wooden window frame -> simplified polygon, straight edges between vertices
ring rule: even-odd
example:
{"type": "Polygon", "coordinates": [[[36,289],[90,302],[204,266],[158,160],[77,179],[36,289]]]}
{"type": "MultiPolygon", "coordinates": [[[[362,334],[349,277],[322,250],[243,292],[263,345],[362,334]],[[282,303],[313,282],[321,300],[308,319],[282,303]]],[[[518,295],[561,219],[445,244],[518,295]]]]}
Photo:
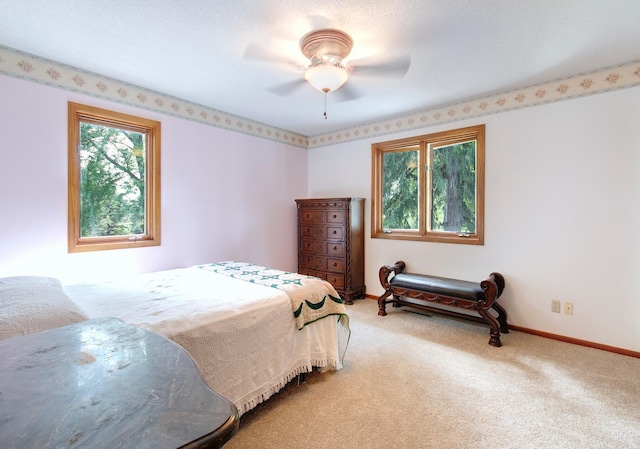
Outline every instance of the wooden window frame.
{"type": "Polygon", "coordinates": [[[68,247],[69,253],[155,246],[160,246],[160,207],[161,203],[160,190],[161,124],[157,121],[76,103],[69,102],[68,107],[68,247]],[[133,131],[145,134],[145,233],[141,235],[80,237],[80,160],[78,150],[80,143],[80,122],[86,122],[133,131]]]}
{"type": "Polygon", "coordinates": [[[485,124],[425,135],[372,144],[372,197],[371,216],[372,238],[450,243],[480,245],[484,245],[484,188],[485,166],[485,124]],[[471,140],[476,140],[476,233],[465,234],[452,232],[434,231],[429,229],[431,209],[431,175],[427,169],[431,147],[435,146],[452,145],[471,140]],[[383,155],[387,152],[417,150],[419,151],[418,189],[419,202],[418,200],[419,217],[418,230],[387,230],[382,227],[383,216],[382,203],[383,155]]]}

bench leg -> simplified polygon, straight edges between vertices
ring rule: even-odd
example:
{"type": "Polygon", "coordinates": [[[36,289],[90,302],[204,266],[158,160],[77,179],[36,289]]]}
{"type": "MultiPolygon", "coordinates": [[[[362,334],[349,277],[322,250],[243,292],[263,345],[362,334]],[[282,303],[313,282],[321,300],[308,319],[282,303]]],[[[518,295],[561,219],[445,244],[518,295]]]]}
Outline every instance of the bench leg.
{"type": "Polygon", "coordinates": [[[495,347],[500,347],[502,346],[499,335],[495,336],[496,335],[490,335],[489,345],[491,345],[495,347]]]}
{"type": "Polygon", "coordinates": [[[380,316],[385,316],[387,315],[386,310],[386,298],[391,295],[391,290],[387,290],[384,294],[379,297],[378,301],[378,305],[379,309],[378,314],[380,316]]]}
{"type": "Polygon", "coordinates": [[[489,344],[496,347],[501,347],[502,345],[500,339],[500,326],[497,319],[490,313],[487,310],[481,309],[478,312],[490,326],[490,337],[489,344]]]}
{"type": "Polygon", "coordinates": [[[507,321],[507,313],[505,309],[500,305],[496,302],[494,302],[492,306],[492,307],[498,314],[498,315],[497,319],[500,325],[500,331],[503,333],[509,333],[509,331],[507,321]]]}

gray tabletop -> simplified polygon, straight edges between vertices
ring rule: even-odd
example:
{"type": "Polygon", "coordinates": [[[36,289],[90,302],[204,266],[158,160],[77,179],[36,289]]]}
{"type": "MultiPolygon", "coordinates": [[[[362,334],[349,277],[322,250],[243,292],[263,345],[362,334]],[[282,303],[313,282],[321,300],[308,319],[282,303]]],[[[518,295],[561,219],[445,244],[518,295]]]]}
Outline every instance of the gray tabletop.
{"type": "Polygon", "coordinates": [[[167,448],[192,447],[205,448],[222,446],[238,428],[239,420],[236,407],[206,386],[194,361],[180,346],[157,334],[128,325],[115,318],[101,318],[42,332],[0,341],[0,446],[5,449],[50,448],[167,448]]]}

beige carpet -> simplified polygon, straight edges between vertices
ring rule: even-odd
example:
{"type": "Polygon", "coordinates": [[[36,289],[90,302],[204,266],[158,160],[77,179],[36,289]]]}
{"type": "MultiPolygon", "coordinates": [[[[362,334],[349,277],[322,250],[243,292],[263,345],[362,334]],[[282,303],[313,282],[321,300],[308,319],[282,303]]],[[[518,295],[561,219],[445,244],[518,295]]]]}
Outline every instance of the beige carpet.
{"type": "Polygon", "coordinates": [[[515,331],[502,336],[503,348],[488,346],[488,326],[438,315],[426,316],[388,306],[387,317],[377,317],[377,303],[367,298],[349,306],[352,334],[343,370],[324,374],[312,373],[304,385],[291,384],[283,391],[241,418],[241,427],[224,449],[351,448],[515,448],[519,449],[606,448],[640,448],[640,359],[633,358],[560,342],[515,331]]]}

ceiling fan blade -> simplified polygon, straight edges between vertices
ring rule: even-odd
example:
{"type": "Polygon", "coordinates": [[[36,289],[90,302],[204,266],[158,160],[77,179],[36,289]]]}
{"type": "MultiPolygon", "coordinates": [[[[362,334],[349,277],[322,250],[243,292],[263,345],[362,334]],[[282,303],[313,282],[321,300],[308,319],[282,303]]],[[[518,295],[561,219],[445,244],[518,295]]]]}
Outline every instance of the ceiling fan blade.
{"type": "Polygon", "coordinates": [[[334,96],[335,100],[338,102],[345,102],[355,100],[364,96],[366,94],[359,89],[356,88],[347,81],[344,85],[335,91],[329,94],[334,96]]]}
{"type": "Polygon", "coordinates": [[[411,59],[409,55],[403,55],[390,58],[381,56],[376,56],[352,61],[347,64],[347,68],[353,75],[362,76],[372,76],[381,77],[400,78],[404,77],[408,71],[411,64],[411,59]]]}
{"type": "Polygon", "coordinates": [[[267,89],[267,91],[279,96],[286,96],[291,94],[301,87],[306,83],[306,79],[301,78],[276,86],[267,89]]]}
{"type": "Polygon", "coordinates": [[[269,63],[276,63],[295,67],[296,69],[300,69],[300,65],[293,59],[285,57],[264,48],[256,44],[252,43],[247,46],[243,55],[244,58],[269,63]]]}

